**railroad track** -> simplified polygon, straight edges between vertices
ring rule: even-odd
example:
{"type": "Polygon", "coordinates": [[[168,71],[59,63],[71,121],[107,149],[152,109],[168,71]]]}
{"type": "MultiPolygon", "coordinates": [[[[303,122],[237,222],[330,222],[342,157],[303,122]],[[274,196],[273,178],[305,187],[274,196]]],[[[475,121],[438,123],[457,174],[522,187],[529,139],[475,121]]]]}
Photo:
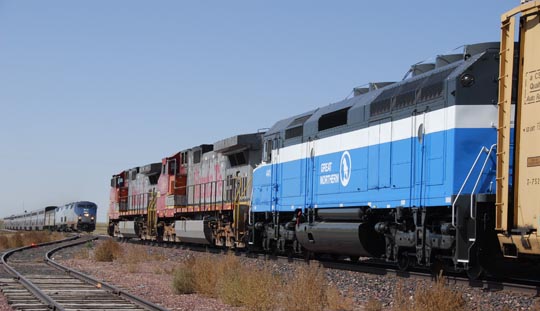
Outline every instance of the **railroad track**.
{"type": "MultiPolygon", "coordinates": [[[[467,285],[471,287],[480,288],[485,291],[499,291],[504,290],[531,295],[536,297],[540,296],[540,283],[536,280],[523,280],[507,279],[501,280],[491,277],[486,277],[482,279],[475,280],[471,280],[457,273],[444,273],[444,278],[449,285],[460,284],[467,285]]],[[[432,272],[428,272],[416,269],[409,271],[402,271],[394,267],[378,263],[361,264],[341,261],[324,261],[319,261],[321,265],[327,268],[344,270],[383,275],[388,275],[406,278],[414,278],[435,279],[436,277],[432,272]]]]}
{"type": "MultiPolygon", "coordinates": [[[[352,262],[348,260],[338,260],[322,258],[314,260],[324,267],[330,269],[334,269],[381,275],[395,276],[405,278],[436,279],[436,273],[423,269],[413,268],[407,271],[401,271],[395,266],[382,261],[370,259],[365,261],[356,262],[352,262]]],[[[503,290],[540,297],[540,281],[523,279],[484,277],[483,279],[471,280],[462,274],[445,272],[444,275],[446,281],[449,285],[460,284],[476,288],[480,288],[485,291],[499,291],[503,290]]],[[[142,244],[150,246],[170,248],[175,247],[200,252],[225,253],[229,251],[218,248],[212,248],[207,246],[178,244],[174,243],[147,241],[135,239],[128,239],[122,241],[137,244],[142,244]]],[[[236,254],[242,256],[256,258],[263,258],[270,261],[274,260],[292,262],[306,262],[305,258],[295,257],[290,257],[278,255],[271,255],[263,253],[254,253],[235,250],[236,254]]]]}
{"type": "Polygon", "coordinates": [[[65,240],[20,248],[4,252],[1,257],[2,267],[13,277],[0,279],[0,290],[6,297],[13,310],[79,310],[83,309],[87,311],[110,310],[157,310],[162,311],[166,309],[143,299],[130,294],[120,289],[95,279],[89,276],[63,266],[51,259],[52,254],[58,250],[87,242],[97,238],[89,236],[86,237],[73,237],[65,240]]]}

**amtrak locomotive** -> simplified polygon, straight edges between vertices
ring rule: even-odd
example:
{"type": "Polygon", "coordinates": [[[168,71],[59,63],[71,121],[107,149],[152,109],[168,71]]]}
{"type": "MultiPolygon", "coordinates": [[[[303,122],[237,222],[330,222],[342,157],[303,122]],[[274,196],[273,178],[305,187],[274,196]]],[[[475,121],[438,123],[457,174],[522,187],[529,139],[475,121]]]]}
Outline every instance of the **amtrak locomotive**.
{"type": "Polygon", "coordinates": [[[89,232],[95,231],[97,206],[94,202],[80,201],[70,203],[60,206],[48,206],[42,209],[18,215],[14,215],[9,217],[4,218],[4,226],[6,229],[19,230],[43,230],[89,232]]]}

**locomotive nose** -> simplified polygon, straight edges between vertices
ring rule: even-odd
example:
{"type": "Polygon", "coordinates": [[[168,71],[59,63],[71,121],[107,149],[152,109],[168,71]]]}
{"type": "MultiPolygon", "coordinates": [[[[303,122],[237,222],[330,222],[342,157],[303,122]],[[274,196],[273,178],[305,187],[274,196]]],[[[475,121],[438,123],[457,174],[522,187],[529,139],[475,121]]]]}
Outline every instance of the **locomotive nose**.
{"type": "Polygon", "coordinates": [[[78,217],[78,222],[81,223],[93,223],[95,218],[94,216],[90,216],[90,214],[88,213],[84,213],[83,215],[78,217]]]}

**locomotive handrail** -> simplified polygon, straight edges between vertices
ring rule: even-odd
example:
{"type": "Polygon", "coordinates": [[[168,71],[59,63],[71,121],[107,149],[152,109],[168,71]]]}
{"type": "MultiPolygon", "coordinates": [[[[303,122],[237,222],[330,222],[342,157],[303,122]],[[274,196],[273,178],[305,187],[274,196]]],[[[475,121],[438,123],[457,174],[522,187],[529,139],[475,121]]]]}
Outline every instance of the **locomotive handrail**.
{"type": "Polygon", "coordinates": [[[452,226],[455,227],[455,205],[467,183],[480,157],[483,152],[488,152],[488,149],[484,146],[483,145],[477,156],[462,185],[452,204],[452,226]]]}
{"type": "MultiPolygon", "coordinates": [[[[240,197],[242,199],[249,197],[249,191],[251,186],[251,182],[250,178],[243,176],[235,176],[229,180],[223,179],[182,186],[173,186],[174,190],[182,189],[186,189],[186,196],[193,196],[193,202],[186,201],[185,206],[207,206],[223,209],[227,203],[234,203],[237,195],[237,190],[241,190],[240,197]],[[217,188],[221,188],[220,192],[217,188]]],[[[131,212],[136,212],[145,213],[149,202],[151,193],[143,193],[122,196],[118,196],[118,200],[126,200],[123,202],[119,202],[118,208],[120,213],[131,212]]]]}
{"type": "Polygon", "coordinates": [[[491,154],[496,147],[498,145],[494,144],[490,147],[490,148],[482,167],[475,184],[471,193],[470,204],[470,218],[474,220],[475,219],[476,219],[473,215],[473,201],[474,194],[479,183],[481,177],[485,169],[487,163],[489,159],[491,154]]]}

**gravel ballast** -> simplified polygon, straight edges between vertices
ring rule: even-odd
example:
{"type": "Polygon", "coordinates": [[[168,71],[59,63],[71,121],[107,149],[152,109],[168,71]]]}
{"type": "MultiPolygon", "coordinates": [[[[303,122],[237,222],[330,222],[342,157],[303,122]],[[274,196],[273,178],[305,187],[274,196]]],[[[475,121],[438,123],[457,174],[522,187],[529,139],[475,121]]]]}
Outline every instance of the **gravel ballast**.
{"type": "MultiPolygon", "coordinates": [[[[222,254],[203,253],[191,250],[128,244],[121,244],[126,248],[135,248],[129,253],[150,254],[157,254],[160,260],[151,261],[135,264],[126,264],[97,262],[93,260],[77,258],[81,247],[62,251],[55,255],[55,259],[61,263],[120,287],[142,297],[172,310],[242,310],[242,308],[228,306],[216,299],[205,297],[197,294],[181,295],[175,294],[172,288],[172,269],[190,258],[202,256],[215,256],[217,261],[221,258],[222,254]]],[[[376,300],[382,303],[384,310],[392,309],[397,287],[401,287],[404,292],[409,295],[411,300],[416,289],[432,286],[433,282],[424,279],[404,278],[387,275],[383,276],[342,270],[326,269],[326,274],[329,282],[335,284],[339,291],[354,301],[354,310],[365,310],[364,306],[370,300],[376,300]]],[[[507,291],[488,292],[478,288],[472,288],[465,285],[451,285],[453,289],[459,291],[466,302],[466,310],[535,310],[534,306],[536,302],[535,297],[507,291]]],[[[242,256],[240,259],[244,265],[253,265],[257,267],[270,267],[273,272],[281,275],[285,278],[293,277],[295,268],[298,263],[292,263],[284,261],[267,261],[261,258],[247,258],[242,256]]]]}
{"type": "MultiPolygon", "coordinates": [[[[213,256],[217,261],[225,255],[220,254],[204,253],[191,250],[138,245],[123,243],[124,249],[130,249],[130,254],[145,254],[146,261],[142,262],[133,261],[123,262],[98,262],[92,259],[92,252],[88,244],[60,251],[53,258],[63,264],[116,286],[172,310],[199,310],[203,311],[224,310],[242,310],[242,308],[229,306],[217,299],[207,297],[197,294],[181,295],[175,294],[172,285],[172,272],[174,268],[189,259],[204,256],[213,256]]],[[[328,281],[336,286],[338,290],[354,302],[353,310],[364,310],[368,301],[373,300],[379,301],[385,310],[391,310],[395,299],[396,289],[400,286],[412,302],[415,290],[432,286],[433,282],[424,279],[404,278],[388,275],[375,275],[357,272],[329,269],[325,269],[328,281]]],[[[462,285],[450,285],[452,289],[459,291],[466,302],[466,310],[539,310],[535,297],[507,291],[487,291],[462,285]]],[[[267,268],[286,279],[294,277],[295,268],[299,263],[292,263],[280,260],[267,261],[261,258],[248,258],[241,256],[242,265],[267,268]]],[[[4,297],[0,294],[0,311],[7,311],[11,310],[4,297]]],[[[0,271],[0,275],[6,276],[0,271]]]]}

